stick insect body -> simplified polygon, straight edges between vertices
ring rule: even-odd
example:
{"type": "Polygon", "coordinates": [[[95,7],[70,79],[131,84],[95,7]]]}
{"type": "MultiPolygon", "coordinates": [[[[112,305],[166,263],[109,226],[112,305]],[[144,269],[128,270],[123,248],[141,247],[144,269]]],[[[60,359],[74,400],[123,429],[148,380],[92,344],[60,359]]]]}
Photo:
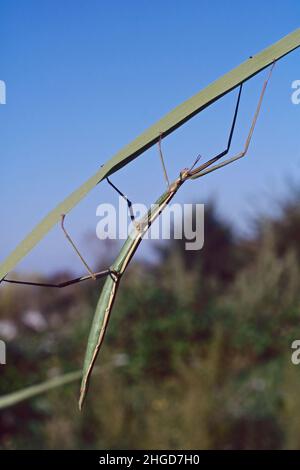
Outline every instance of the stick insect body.
{"type": "MultiPolygon", "coordinates": [[[[268,76],[264,83],[252,123],[245,144],[243,151],[223,162],[215,166],[211,166],[223,157],[228,154],[230,149],[239,107],[242,89],[242,84],[239,91],[238,98],[227,146],[225,150],[209,160],[205,163],[195,168],[195,164],[189,169],[185,169],[181,171],[179,176],[158,199],[154,205],[142,219],[130,235],[124,244],[117,258],[111,267],[114,274],[109,276],[105,283],[97,305],[88,341],[87,346],[83,369],[83,375],[80,392],[79,407],[81,409],[85,399],[91,373],[104,338],[110,315],[116,295],[120,279],[137,249],[144,235],[154,221],[161,213],[173,198],[179,189],[187,180],[198,178],[208,173],[216,170],[245,156],[247,153],[260,111],[264,95],[274,67],[275,62],[271,68],[268,76]]],[[[164,172],[167,183],[169,182],[163,165],[164,172]]],[[[161,147],[159,147],[161,159],[162,158],[161,147]]]]}
{"type": "Polygon", "coordinates": [[[233,119],[226,149],[197,167],[199,156],[191,168],[182,170],[178,178],[170,185],[165,166],[161,146],[162,135],[159,140],[159,152],[167,185],[167,189],[150,208],[147,214],[138,221],[135,221],[131,201],[107,178],[108,183],[127,201],[130,217],[134,224],[134,228],[125,242],[112,266],[105,270],[94,273],[86,262],[65,228],[64,224],[65,214],[61,218],[61,227],[67,239],[85,266],[89,274],[57,284],[22,281],[4,278],[3,282],[45,287],[62,288],[80,282],[91,279],[95,280],[106,276],[106,279],[96,309],[91,327],[84,361],[81,388],[80,389],[79,408],[82,408],[86,395],[91,374],[97,357],[103,341],[121,278],[135,253],[145,234],[152,224],[174,197],[179,189],[186,181],[198,178],[225,166],[243,157],[247,154],[260,111],[264,95],[275,64],[273,63],[268,76],[263,85],[259,100],[243,151],[219,164],[213,165],[229,153],[231,146],[239,108],[243,84],[240,85],[233,119]]]}

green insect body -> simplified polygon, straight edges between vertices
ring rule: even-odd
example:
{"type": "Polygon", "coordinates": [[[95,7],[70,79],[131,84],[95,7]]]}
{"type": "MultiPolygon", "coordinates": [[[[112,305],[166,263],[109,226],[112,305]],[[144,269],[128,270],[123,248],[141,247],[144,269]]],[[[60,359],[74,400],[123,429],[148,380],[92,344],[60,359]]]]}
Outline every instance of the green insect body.
{"type": "Polygon", "coordinates": [[[104,285],[97,305],[92,324],[88,340],[83,369],[83,375],[80,392],[79,407],[81,410],[86,395],[89,379],[99,351],[102,344],[119,285],[121,277],[125,271],[131,259],[141,242],[144,235],[155,220],[161,213],[175,195],[180,187],[189,176],[188,172],[185,171],[156,202],[150,209],[144,218],[137,223],[134,229],[129,235],[118,256],[110,269],[111,273],[107,278],[104,285]]]}

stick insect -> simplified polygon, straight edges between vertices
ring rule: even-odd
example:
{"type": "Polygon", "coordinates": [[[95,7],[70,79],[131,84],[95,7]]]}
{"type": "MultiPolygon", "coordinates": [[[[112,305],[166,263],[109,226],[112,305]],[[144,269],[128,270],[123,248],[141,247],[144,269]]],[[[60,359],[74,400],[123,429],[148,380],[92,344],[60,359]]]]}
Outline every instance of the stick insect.
{"type": "Polygon", "coordinates": [[[138,221],[135,220],[131,201],[107,178],[108,183],[127,201],[130,217],[134,224],[134,228],[125,242],[113,264],[106,270],[94,273],[85,260],[74,242],[68,233],[64,225],[65,215],[61,215],[61,227],[67,239],[83,263],[89,274],[57,284],[25,281],[4,278],[2,282],[17,284],[55,288],[63,288],[84,281],[92,279],[106,278],[96,309],[91,327],[83,366],[83,370],[79,401],[79,409],[82,409],[87,392],[92,371],[103,341],[121,278],[135,253],[145,234],[156,219],[163,211],[174,197],[179,189],[186,181],[196,179],[223,167],[240,159],[247,154],[261,108],[266,89],[274,67],[274,62],[263,85],[253,119],[242,151],[230,158],[219,163],[216,163],[227,155],[230,151],[238,114],[243,86],[243,82],[239,88],[233,119],[230,130],[227,145],[225,149],[202,164],[197,166],[200,158],[199,156],[190,168],[183,169],[175,180],[170,184],[164,161],[161,146],[162,135],[159,140],[159,153],[162,164],[164,176],[167,184],[167,189],[150,208],[147,214],[138,221]]]}

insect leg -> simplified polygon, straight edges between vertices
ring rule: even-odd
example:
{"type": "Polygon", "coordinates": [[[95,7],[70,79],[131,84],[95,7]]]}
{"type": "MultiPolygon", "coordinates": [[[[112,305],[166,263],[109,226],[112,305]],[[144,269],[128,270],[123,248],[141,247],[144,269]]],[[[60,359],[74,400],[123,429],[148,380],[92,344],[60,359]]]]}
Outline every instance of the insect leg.
{"type": "Polygon", "coordinates": [[[225,161],[217,165],[213,166],[209,168],[209,167],[214,161],[211,160],[205,163],[191,172],[190,178],[195,179],[225,166],[243,157],[247,154],[249,147],[256,125],[261,108],[266,89],[272,74],[273,69],[276,63],[274,62],[264,83],[262,89],[258,103],[251,125],[248,135],[245,142],[244,148],[241,152],[225,161]]]}
{"type": "Polygon", "coordinates": [[[162,139],[162,134],[161,132],[158,143],[159,154],[163,170],[164,176],[166,183],[168,189],[170,187],[170,183],[167,172],[164,160],[161,143],[162,139]]]}
{"type": "Polygon", "coordinates": [[[94,278],[97,279],[104,277],[112,273],[111,269],[107,269],[102,271],[94,273],[93,272],[93,277],[90,275],[83,276],[73,279],[59,283],[48,283],[28,281],[9,279],[4,278],[1,282],[3,282],[13,284],[31,286],[43,287],[56,288],[61,288],[65,287],[94,278]]]}
{"type": "Polygon", "coordinates": [[[79,250],[75,244],[65,228],[64,224],[65,218],[65,214],[62,214],[61,219],[61,227],[67,239],[73,248],[76,253],[79,257],[86,268],[90,275],[93,280],[96,280],[96,276],[95,275],[85,260],[81,254],[79,250]]]}

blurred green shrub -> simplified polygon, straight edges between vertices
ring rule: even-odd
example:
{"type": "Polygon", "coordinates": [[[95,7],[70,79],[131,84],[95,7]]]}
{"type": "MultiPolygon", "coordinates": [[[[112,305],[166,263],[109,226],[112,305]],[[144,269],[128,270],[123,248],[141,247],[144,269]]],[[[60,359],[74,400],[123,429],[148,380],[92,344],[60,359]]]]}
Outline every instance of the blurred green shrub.
{"type": "MultiPolygon", "coordinates": [[[[197,253],[185,252],[184,241],[176,240],[160,249],[160,263],[150,267],[134,261],[124,280],[112,317],[106,340],[98,362],[102,371],[93,378],[85,410],[80,414],[77,410],[77,385],[70,385],[0,412],[0,444],[3,449],[26,448],[145,448],[260,449],[299,448],[300,382],[298,368],[290,363],[290,344],[300,336],[299,282],[300,224],[299,198],[297,194],[282,206],[282,213],[276,218],[261,221],[251,239],[239,240],[226,223],[219,218],[213,205],[206,206],[205,248],[197,253]]],[[[87,283],[56,292],[40,289],[6,286],[0,290],[0,331],[9,322],[12,334],[9,340],[8,365],[1,368],[0,394],[4,394],[80,367],[93,310],[101,284],[87,283]],[[34,322],[34,315],[42,317],[43,321],[34,322]]]]}

